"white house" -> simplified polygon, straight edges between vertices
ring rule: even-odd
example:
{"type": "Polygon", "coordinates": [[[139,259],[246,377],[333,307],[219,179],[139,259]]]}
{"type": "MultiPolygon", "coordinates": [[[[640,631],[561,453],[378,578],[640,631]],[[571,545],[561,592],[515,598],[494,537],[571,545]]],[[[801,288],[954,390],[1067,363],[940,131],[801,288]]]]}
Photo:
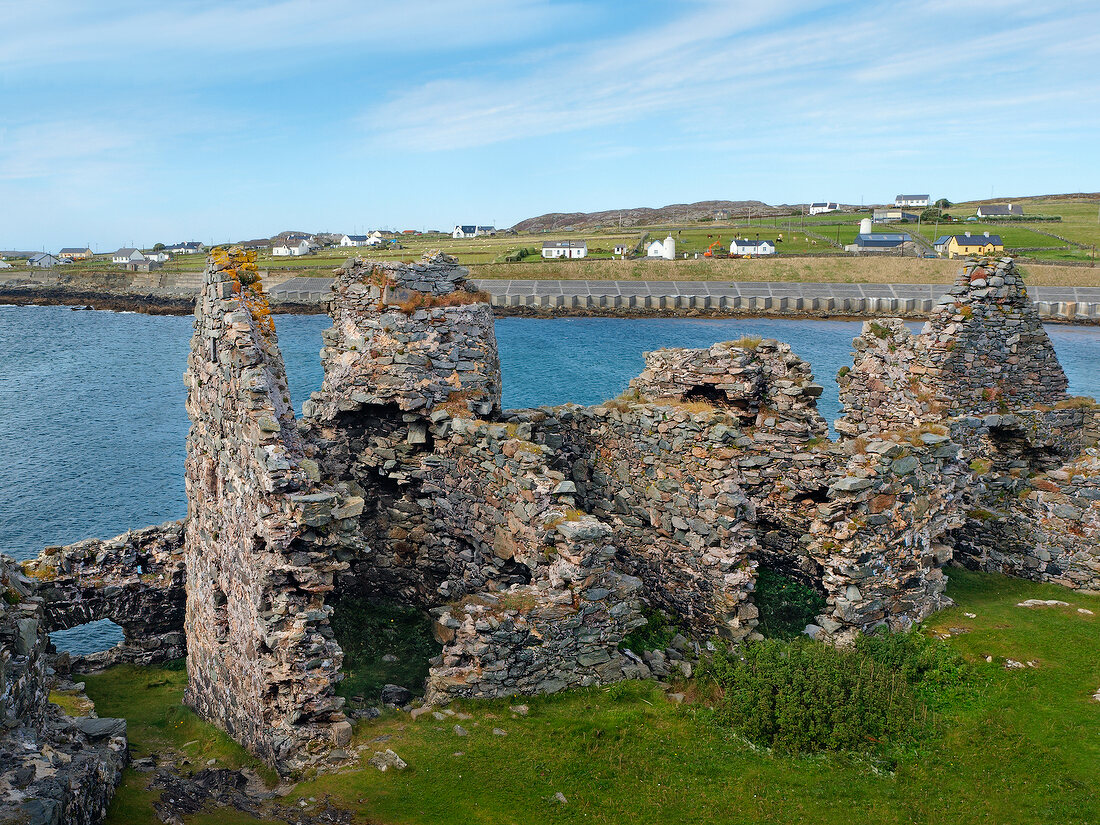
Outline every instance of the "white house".
{"type": "Polygon", "coordinates": [[[379,233],[377,232],[372,234],[367,238],[366,245],[371,246],[377,246],[387,243],[386,239],[379,233]]]}
{"type": "Polygon", "coordinates": [[[730,246],[730,255],[737,255],[745,256],[754,255],[772,255],[776,254],[776,247],[774,242],[770,240],[753,240],[735,239],[730,246]]]}
{"type": "Polygon", "coordinates": [[[543,258],[583,258],[587,256],[588,249],[586,241],[552,241],[543,243],[541,253],[543,258]]]}
{"type": "Polygon", "coordinates": [[[366,246],[368,243],[368,235],[352,235],[344,234],[341,239],[340,245],[344,247],[357,247],[366,246]]]}
{"type": "Polygon", "coordinates": [[[928,208],[930,201],[930,196],[926,194],[922,195],[899,195],[895,197],[894,207],[909,207],[928,208]]]}
{"type": "Polygon", "coordinates": [[[160,250],[162,251],[149,252],[144,255],[145,259],[157,263],[163,263],[169,261],[171,256],[166,251],[160,250]]]}
{"type": "Polygon", "coordinates": [[[491,226],[463,225],[456,225],[452,232],[452,237],[456,239],[461,238],[471,238],[483,235],[492,235],[496,232],[495,227],[491,226]]]}
{"type": "Polygon", "coordinates": [[[809,205],[809,216],[836,211],[839,209],[839,204],[830,202],[816,202],[809,205]]]}
{"type": "Polygon", "coordinates": [[[51,254],[42,252],[32,256],[28,261],[31,266],[47,268],[51,268],[60,264],[63,262],[68,263],[69,261],[56,257],[51,254]]]}
{"type": "Polygon", "coordinates": [[[311,251],[310,245],[307,240],[302,239],[297,241],[288,240],[275,245],[272,250],[272,256],[295,256],[308,255],[311,251]]]}
{"type": "Polygon", "coordinates": [[[140,250],[133,248],[121,248],[112,254],[112,263],[119,264],[127,264],[133,262],[144,262],[145,256],[140,250]]]}
{"type": "Polygon", "coordinates": [[[625,255],[629,253],[630,247],[626,244],[616,244],[614,248],[614,254],[619,255],[625,255]]]}
{"type": "Polygon", "coordinates": [[[676,243],[674,238],[669,234],[663,242],[655,240],[651,242],[647,245],[647,257],[652,258],[663,258],[669,260],[675,259],[676,251],[676,243]]]}

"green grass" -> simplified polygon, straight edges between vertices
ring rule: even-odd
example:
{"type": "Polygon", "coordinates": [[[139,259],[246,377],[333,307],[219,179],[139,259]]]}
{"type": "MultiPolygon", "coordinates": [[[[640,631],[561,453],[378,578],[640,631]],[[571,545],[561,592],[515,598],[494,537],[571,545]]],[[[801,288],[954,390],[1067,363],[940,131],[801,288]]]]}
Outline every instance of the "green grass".
{"type": "MultiPolygon", "coordinates": [[[[948,646],[971,662],[980,678],[972,693],[939,697],[936,734],[902,751],[890,772],[870,757],[845,754],[785,756],[756,748],[717,723],[712,707],[716,696],[704,681],[685,685],[692,703],[674,705],[651,683],[630,683],[526,700],[531,715],[514,717],[506,700],[456,704],[473,717],[462,722],[470,736],[457,738],[450,723],[396,713],[356,726],[356,744],[387,736],[385,743],[410,764],[408,771],[381,773],[368,766],[300,783],[285,803],[327,795],[355,812],[358,823],[762,823],[1092,823],[1100,821],[1100,706],[1088,699],[1100,686],[1100,617],[1077,614],[1077,606],[1100,612],[1100,598],[1046,585],[952,568],[949,591],[959,606],[932,616],[925,630],[949,635],[948,646]],[[1071,603],[1069,608],[1026,609],[1014,606],[1025,598],[1058,598],[1071,603]],[[1038,666],[1006,671],[1005,657],[1038,666]],[[558,791],[568,798],[566,806],[552,800],[558,791]],[[493,727],[507,731],[506,737],[492,735],[493,727]]],[[[131,718],[130,736],[137,755],[198,740],[186,749],[196,764],[215,757],[229,765],[249,762],[241,750],[178,706],[184,677],[178,670],[119,668],[86,680],[101,715],[122,714],[131,718]]],[[[129,772],[107,822],[152,825],[151,794],[141,789],[149,775],[129,772]]],[[[234,811],[218,811],[187,822],[230,824],[253,821],[234,811]]]]}

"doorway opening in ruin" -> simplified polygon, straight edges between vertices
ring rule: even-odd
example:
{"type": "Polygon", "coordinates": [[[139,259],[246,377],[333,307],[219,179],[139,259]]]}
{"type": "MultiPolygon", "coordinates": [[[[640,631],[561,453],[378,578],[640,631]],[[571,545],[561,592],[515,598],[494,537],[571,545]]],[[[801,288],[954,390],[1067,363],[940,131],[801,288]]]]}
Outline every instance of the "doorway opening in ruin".
{"type": "Polygon", "coordinates": [[[337,684],[336,693],[345,698],[350,712],[380,706],[384,703],[403,704],[413,696],[422,696],[431,660],[441,652],[442,646],[433,635],[431,617],[422,609],[393,599],[352,592],[331,596],[326,602],[334,609],[329,624],[344,654],[342,681],[337,684]]]}
{"type": "Polygon", "coordinates": [[[792,530],[777,522],[761,520],[758,525],[757,575],[752,599],[759,612],[757,631],[766,637],[781,638],[795,638],[826,609],[826,594],[823,582],[823,570],[803,549],[798,531],[792,530]]]}

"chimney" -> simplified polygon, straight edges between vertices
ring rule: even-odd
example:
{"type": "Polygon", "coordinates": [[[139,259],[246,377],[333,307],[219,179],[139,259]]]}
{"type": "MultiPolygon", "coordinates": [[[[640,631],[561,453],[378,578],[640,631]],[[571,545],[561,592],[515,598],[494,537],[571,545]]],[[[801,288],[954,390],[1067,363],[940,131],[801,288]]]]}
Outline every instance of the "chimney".
{"type": "Polygon", "coordinates": [[[971,236],[971,232],[969,231],[965,231],[965,235],[966,237],[970,237],[971,236]]]}
{"type": "Polygon", "coordinates": [[[989,231],[985,231],[984,234],[985,237],[988,238],[990,234],[989,231]]]}

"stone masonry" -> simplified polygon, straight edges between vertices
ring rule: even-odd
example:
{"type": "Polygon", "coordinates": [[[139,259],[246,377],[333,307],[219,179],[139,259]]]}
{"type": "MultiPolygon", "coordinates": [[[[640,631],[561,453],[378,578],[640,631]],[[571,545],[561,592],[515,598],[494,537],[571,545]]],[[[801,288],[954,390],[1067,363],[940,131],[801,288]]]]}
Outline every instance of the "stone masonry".
{"type": "Polygon", "coordinates": [[[119,625],[124,633],[123,642],[111,650],[88,657],[85,666],[99,667],[120,662],[147,664],[181,658],[184,654],[184,620],[185,602],[182,522],[170,522],[163,525],[129,532],[106,541],[91,539],[62,547],[46,547],[37,559],[25,563],[24,567],[44,599],[45,613],[50,630],[68,629],[91,621],[108,619],[119,625]]]}
{"type": "MultiPolygon", "coordinates": [[[[781,342],[756,339],[646,353],[646,367],[623,396],[603,404],[502,411],[499,362],[490,307],[454,260],[435,252],[412,266],[348,260],[334,275],[331,329],[324,332],[324,382],[296,421],[266,299],[248,253],[217,249],[208,263],[188,366],[188,515],[181,538],[190,705],[285,774],[325,765],[351,735],[336,689],[343,655],[329,625],[332,595],[385,596],[430,614],[443,652],[430,662],[426,700],[547,692],[650,674],[650,668],[621,642],[649,608],[669,611],[698,641],[717,635],[734,642],[757,637],[756,578],[765,566],[816,589],[827,605],[805,632],[840,644],[879,626],[906,629],[946,603],[943,567],[952,561],[1079,586],[1100,587],[1100,459],[1095,448],[1098,414],[1092,401],[1067,398],[1065,378],[1011,259],[969,261],[919,336],[897,318],[868,323],[854,343],[855,362],[838,376],[844,410],[834,443],[816,406],[821,390],[807,364],[781,342]]],[[[153,604],[178,605],[179,548],[168,526],[48,552],[32,566],[52,624],[136,610],[127,645],[145,621],[160,640],[176,625],[168,607],[159,626],[147,614],[153,604]]],[[[169,646],[157,642],[144,655],[160,656],[169,646]]]]}
{"type": "Polygon", "coordinates": [[[42,597],[36,595],[35,581],[23,575],[13,559],[0,555],[0,825],[22,825],[26,823],[64,823],[68,825],[92,825],[101,821],[127,762],[126,721],[119,719],[71,718],[48,699],[51,686],[48,663],[47,615],[42,597]]]}

